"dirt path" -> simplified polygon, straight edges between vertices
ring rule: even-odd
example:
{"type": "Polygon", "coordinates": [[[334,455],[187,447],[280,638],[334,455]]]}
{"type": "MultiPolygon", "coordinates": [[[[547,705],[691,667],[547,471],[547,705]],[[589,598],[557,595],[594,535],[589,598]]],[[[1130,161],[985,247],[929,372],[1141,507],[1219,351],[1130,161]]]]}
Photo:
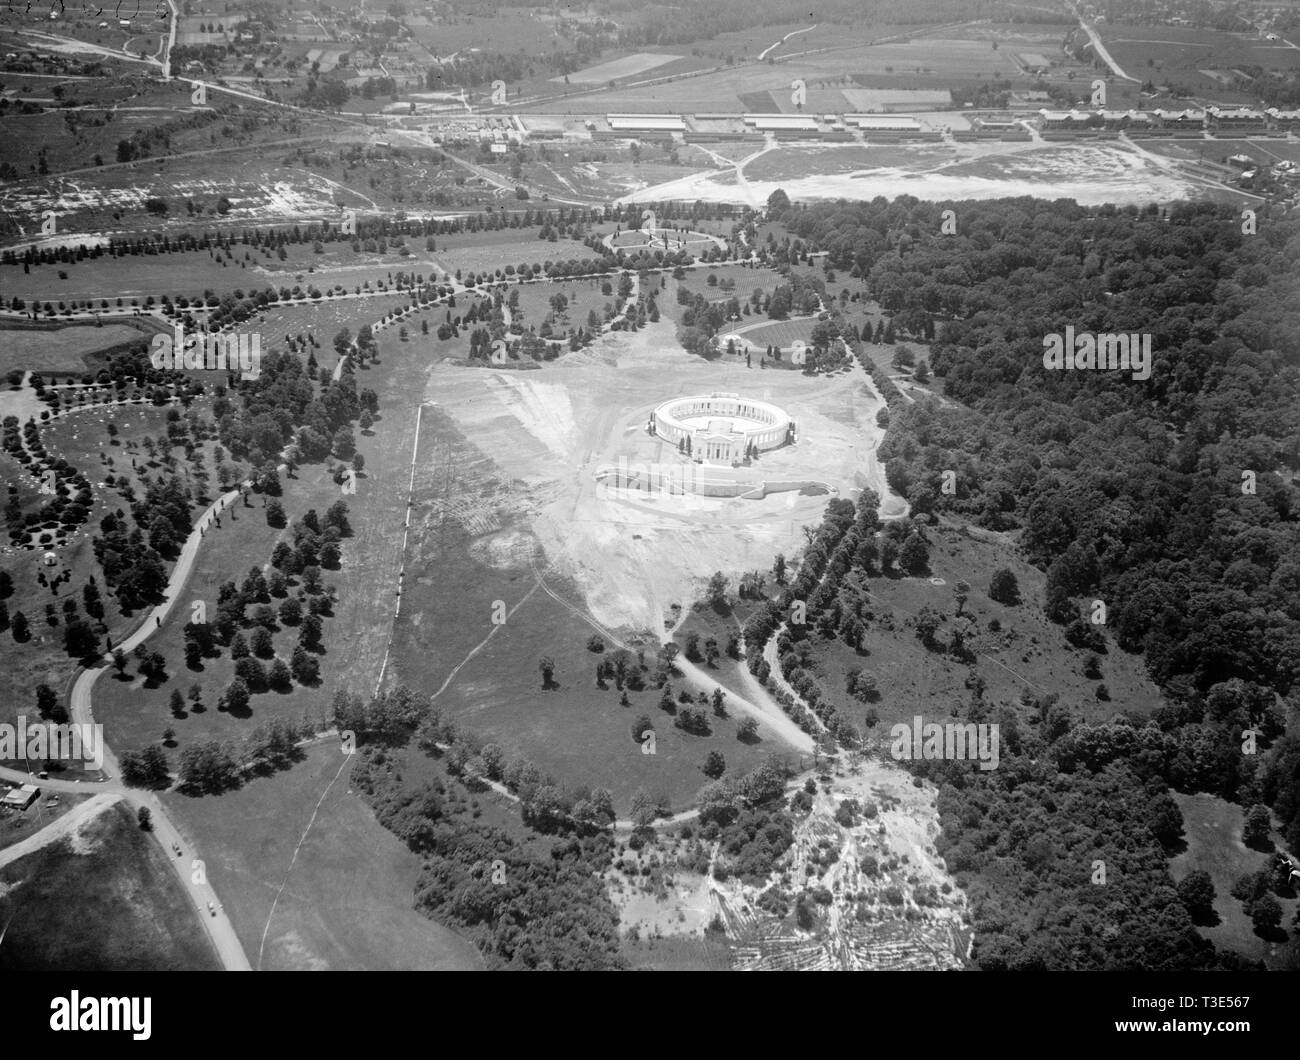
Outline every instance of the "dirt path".
{"type": "Polygon", "coordinates": [[[79,830],[81,826],[117,804],[124,796],[119,793],[99,793],[77,806],[36,833],[19,842],[0,851],[0,868],[24,857],[79,830]]]}

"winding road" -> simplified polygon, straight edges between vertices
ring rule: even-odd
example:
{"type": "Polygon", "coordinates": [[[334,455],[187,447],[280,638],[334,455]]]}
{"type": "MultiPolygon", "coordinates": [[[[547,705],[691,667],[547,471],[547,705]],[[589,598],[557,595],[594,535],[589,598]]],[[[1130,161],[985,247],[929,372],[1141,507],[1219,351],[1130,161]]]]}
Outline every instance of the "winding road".
{"type": "MultiPolygon", "coordinates": [[[[156,793],[129,788],[119,780],[108,779],[100,781],[39,780],[42,789],[80,793],[95,792],[95,797],[16,846],[30,845],[32,851],[68,832],[68,818],[85,811],[97,798],[125,799],[133,808],[148,807],[153,819],[152,833],[166,854],[226,970],[250,970],[250,964],[231,923],[193,852],[156,793]]],[[[243,495],[241,490],[233,490],[219,497],[201,516],[183,546],[163,594],[163,600],[146,614],[143,624],[117,647],[127,654],[154,634],[174,607],[193,568],[203,538],[217,516],[243,495]]],[[[94,724],[91,695],[95,683],[111,666],[108,655],[104,666],[82,670],[74,683],[70,699],[71,721],[78,724],[94,724]]],[[[110,778],[120,776],[119,761],[106,742],[102,742],[104,775],[110,778]]],[[[23,783],[32,782],[32,774],[0,767],[0,779],[23,783]]]]}

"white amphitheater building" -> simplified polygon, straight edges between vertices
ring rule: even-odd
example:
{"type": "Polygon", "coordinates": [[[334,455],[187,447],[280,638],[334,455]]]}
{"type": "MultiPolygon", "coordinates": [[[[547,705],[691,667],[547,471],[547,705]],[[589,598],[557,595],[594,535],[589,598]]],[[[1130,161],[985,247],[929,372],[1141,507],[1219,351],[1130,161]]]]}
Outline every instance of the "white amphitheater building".
{"type": "Polygon", "coordinates": [[[650,427],[655,434],[677,446],[687,439],[692,457],[710,464],[735,465],[744,460],[751,445],[760,451],[777,448],[795,439],[795,424],[781,408],[767,402],[726,393],[712,393],[672,399],[659,405],[651,414],[650,427]]]}

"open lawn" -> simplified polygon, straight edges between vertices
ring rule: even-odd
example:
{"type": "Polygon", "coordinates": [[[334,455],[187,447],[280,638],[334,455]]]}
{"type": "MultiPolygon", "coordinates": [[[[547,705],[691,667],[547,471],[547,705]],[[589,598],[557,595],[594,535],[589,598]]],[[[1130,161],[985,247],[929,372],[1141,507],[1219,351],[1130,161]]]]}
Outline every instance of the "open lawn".
{"type": "Polygon", "coordinates": [[[73,325],[50,328],[3,327],[0,331],[0,365],[6,371],[15,368],[44,372],[57,371],[82,372],[95,367],[95,354],[144,337],[142,331],[127,324],[112,323],[101,327],[90,325],[73,325]]]}
{"type": "Polygon", "coordinates": [[[0,280],[7,297],[48,303],[91,301],[96,309],[106,299],[111,307],[121,298],[124,305],[143,304],[147,297],[200,298],[210,289],[221,294],[236,290],[249,292],[272,288],[332,290],[340,286],[349,294],[358,287],[376,289],[379,282],[391,283],[397,272],[433,277],[433,260],[423,248],[423,241],[410,241],[408,257],[394,252],[353,252],[348,243],[322,243],[323,252],[315,254],[311,243],[287,245],[285,261],[256,247],[235,244],[226,253],[219,249],[175,252],[167,254],[88,258],[81,262],[34,265],[26,272],[22,264],[0,265],[0,280]]]}
{"type": "Polygon", "coordinates": [[[791,320],[778,320],[765,323],[753,324],[747,327],[743,324],[735,329],[736,333],[749,342],[762,347],[773,345],[782,350],[789,350],[796,341],[807,343],[810,339],[817,318],[799,318],[791,320]]]}
{"type": "Polygon", "coordinates": [[[78,834],[58,841],[0,869],[0,919],[8,926],[0,954],[0,969],[8,971],[38,970],[171,971],[219,969],[217,960],[190,902],[157,843],[139,829],[133,813],[121,803],[78,829],[78,834]]]}
{"type": "Polygon", "coordinates": [[[378,823],[364,801],[349,789],[350,760],[343,756],[335,739],[311,747],[305,759],[284,772],[255,779],[240,789],[217,797],[189,798],[174,794],[163,796],[180,827],[204,853],[209,878],[220,895],[254,970],[469,970],[481,965],[475,946],[453,932],[419,915],[413,908],[413,891],[420,867],[419,859],[378,823]]]}
{"type": "MultiPolygon", "coordinates": [[[[1187,794],[1175,792],[1174,797],[1183,815],[1186,847],[1170,861],[1170,872],[1176,883],[1192,871],[1203,870],[1210,874],[1215,890],[1214,910],[1218,916],[1218,924],[1199,926],[1199,932],[1219,946],[1253,960],[1264,960],[1270,968],[1290,970],[1300,966],[1300,947],[1294,939],[1282,944],[1270,942],[1257,935],[1241,901],[1231,896],[1230,889],[1238,878],[1266,867],[1270,855],[1246,847],[1241,840],[1244,812],[1241,806],[1206,793],[1187,794]]],[[[1276,896],[1283,910],[1282,927],[1291,933],[1297,900],[1276,896]]]]}
{"type": "Polygon", "coordinates": [[[552,242],[536,238],[539,230],[522,231],[504,230],[498,232],[454,235],[440,238],[437,251],[430,256],[446,272],[494,272],[508,265],[536,264],[551,260],[589,260],[600,256],[578,241],[563,239],[552,242]]]}

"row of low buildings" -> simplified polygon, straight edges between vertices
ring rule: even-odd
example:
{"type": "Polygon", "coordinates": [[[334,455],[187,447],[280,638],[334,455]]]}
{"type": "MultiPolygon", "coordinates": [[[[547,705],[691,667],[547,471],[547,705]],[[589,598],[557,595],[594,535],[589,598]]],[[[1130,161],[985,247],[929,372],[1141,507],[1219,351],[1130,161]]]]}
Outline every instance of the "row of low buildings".
{"type": "Polygon", "coordinates": [[[1300,109],[1285,110],[1275,107],[1264,110],[1248,108],[1190,108],[1178,110],[1155,109],[1150,111],[1126,110],[1039,110],[1039,125],[1045,131],[1074,131],[1090,129],[1156,129],[1170,131],[1190,131],[1199,134],[1207,130],[1259,131],[1300,129],[1300,109]]]}
{"type": "Polygon", "coordinates": [[[999,112],[978,114],[944,112],[916,115],[889,113],[612,113],[600,116],[526,115],[448,115],[424,127],[442,140],[491,141],[501,150],[526,141],[575,141],[675,140],[684,143],[776,139],[834,141],[864,139],[870,142],[937,141],[949,134],[955,140],[1030,140],[1036,127],[1046,139],[1113,133],[1128,130],[1166,136],[1202,136],[1207,132],[1259,133],[1300,131],[1300,110],[1207,107],[1176,110],[1041,109],[1036,113],[999,112]]]}

